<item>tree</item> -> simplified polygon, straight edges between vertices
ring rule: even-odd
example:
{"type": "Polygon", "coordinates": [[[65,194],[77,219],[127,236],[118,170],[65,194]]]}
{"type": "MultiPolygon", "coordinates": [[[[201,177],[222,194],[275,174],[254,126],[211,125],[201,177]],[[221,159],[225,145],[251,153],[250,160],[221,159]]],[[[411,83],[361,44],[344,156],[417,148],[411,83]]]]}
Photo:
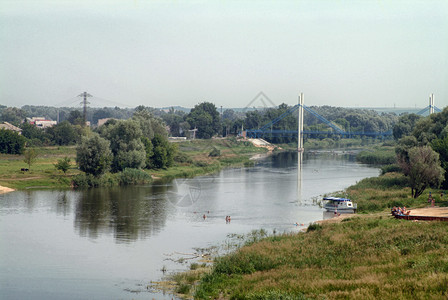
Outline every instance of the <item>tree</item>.
{"type": "Polygon", "coordinates": [[[411,134],[417,122],[421,117],[419,115],[415,114],[405,114],[399,118],[398,122],[394,125],[393,130],[393,135],[395,140],[398,140],[403,137],[411,134]]]}
{"type": "Polygon", "coordinates": [[[37,153],[34,149],[30,148],[32,149],[27,149],[24,154],[24,162],[28,165],[28,169],[31,169],[31,165],[34,164],[37,159],[38,154],[37,153]]]}
{"type": "Polygon", "coordinates": [[[20,127],[22,130],[22,136],[26,137],[29,140],[27,144],[29,146],[41,146],[44,144],[49,144],[50,142],[49,136],[46,132],[46,131],[26,122],[25,122],[20,125],[20,127]]]}
{"type": "Polygon", "coordinates": [[[47,129],[47,133],[49,134],[51,141],[58,145],[68,145],[76,143],[77,137],[76,131],[75,130],[73,126],[67,121],[64,121],[54,126],[47,129]]]}
{"type": "Polygon", "coordinates": [[[24,110],[14,107],[10,107],[3,109],[1,114],[0,117],[0,121],[3,122],[8,122],[17,125],[24,121],[25,117],[26,117],[26,113],[24,110]]]}
{"type": "Polygon", "coordinates": [[[82,171],[88,174],[91,174],[97,177],[103,174],[109,170],[113,157],[110,148],[110,142],[105,139],[101,137],[96,133],[92,133],[90,137],[83,136],[80,144],[78,144],[76,151],[76,161],[81,171],[82,171]]]}
{"type": "Polygon", "coordinates": [[[408,151],[409,161],[398,159],[399,164],[402,169],[404,174],[409,177],[411,187],[412,195],[415,198],[422,194],[425,189],[429,186],[439,187],[444,178],[444,170],[440,165],[439,154],[427,146],[422,147],[416,147],[412,148],[408,151]]]}
{"type": "Polygon", "coordinates": [[[70,113],[67,119],[67,121],[73,125],[79,125],[84,126],[84,118],[81,112],[77,110],[72,110],[74,111],[70,111],[70,113]]]}
{"type": "Polygon", "coordinates": [[[215,105],[209,102],[204,102],[195,106],[187,116],[186,121],[191,125],[191,129],[196,128],[198,129],[197,133],[197,137],[207,139],[218,133],[220,129],[220,116],[215,105]]]}
{"type": "Polygon", "coordinates": [[[13,131],[10,130],[0,129],[0,153],[11,154],[22,154],[25,146],[26,138],[13,131]]]}
{"type": "Polygon", "coordinates": [[[153,114],[144,108],[142,108],[139,106],[137,111],[133,114],[132,120],[136,121],[139,124],[142,135],[152,140],[155,134],[166,136],[168,135],[164,121],[161,119],[153,116],[153,114]]]}
{"type": "Polygon", "coordinates": [[[150,160],[150,167],[153,168],[158,169],[162,168],[166,169],[172,165],[174,161],[174,157],[176,149],[174,144],[170,144],[166,137],[160,135],[156,135],[152,140],[153,150],[153,154],[150,160]]]}
{"type": "Polygon", "coordinates": [[[121,120],[104,128],[101,132],[103,137],[104,137],[110,141],[110,148],[113,154],[112,171],[116,172],[124,170],[126,168],[134,168],[138,169],[145,166],[146,154],[144,145],[141,139],[142,133],[139,122],[135,120],[127,120],[125,121],[121,120]]]}
{"type": "Polygon", "coordinates": [[[57,161],[57,163],[55,164],[54,165],[56,169],[61,171],[65,174],[70,167],[70,163],[71,159],[67,157],[65,157],[57,161]]]}
{"type": "Polygon", "coordinates": [[[153,147],[152,143],[150,139],[146,137],[142,137],[142,142],[144,145],[146,154],[145,159],[145,164],[148,169],[151,165],[151,160],[154,153],[153,151],[153,147]]]}
{"type": "Polygon", "coordinates": [[[448,187],[448,135],[443,138],[433,140],[431,144],[432,149],[435,151],[439,154],[439,158],[441,163],[442,168],[445,170],[445,179],[442,184],[443,188],[447,189],[448,187]]]}

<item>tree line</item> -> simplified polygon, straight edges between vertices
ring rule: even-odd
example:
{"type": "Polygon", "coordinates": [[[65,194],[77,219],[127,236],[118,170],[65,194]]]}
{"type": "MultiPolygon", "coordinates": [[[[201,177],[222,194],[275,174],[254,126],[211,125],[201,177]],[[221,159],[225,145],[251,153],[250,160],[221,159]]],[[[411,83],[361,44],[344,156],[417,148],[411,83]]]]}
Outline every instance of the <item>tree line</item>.
{"type": "MultiPolygon", "coordinates": [[[[132,109],[126,108],[87,108],[87,120],[93,125],[97,124],[98,120],[106,118],[123,119],[130,119],[135,112],[144,109],[163,120],[169,128],[169,135],[174,136],[190,137],[194,134],[196,138],[209,138],[213,136],[221,136],[236,135],[244,129],[258,129],[284,113],[291,107],[284,103],[276,107],[258,109],[250,108],[240,110],[226,109],[220,113],[214,103],[206,101],[198,104],[188,112],[172,108],[167,111],[150,107],[140,106],[132,109]]],[[[81,128],[74,128],[70,130],[67,125],[69,123],[74,126],[83,124],[84,120],[80,109],[25,105],[21,108],[0,106],[0,122],[5,121],[19,126],[26,117],[37,116],[45,117],[51,120],[55,120],[59,117],[59,124],[53,129],[49,129],[46,135],[34,130],[29,126],[23,125],[24,134],[28,139],[32,139],[34,144],[48,145],[53,144],[60,145],[76,143],[76,136],[82,135],[81,128]]],[[[346,108],[326,106],[311,106],[310,108],[343,130],[349,132],[382,132],[391,131],[399,117],[393,113],[379,113],[374,110],[346,108]]],[[[314,131],[326,131],[330,128],[314,116],[305,111],[304,129],[314,131]]],[[[293,113],[272,126],[272,130],[297,130],[297,117],[293,113]]],[[[266,138],[275,143],[283,143],[294,142],[296,138],[266,138]]],[[[316,138],[326,138],[326,135],[310,136],[316,138]]]]}

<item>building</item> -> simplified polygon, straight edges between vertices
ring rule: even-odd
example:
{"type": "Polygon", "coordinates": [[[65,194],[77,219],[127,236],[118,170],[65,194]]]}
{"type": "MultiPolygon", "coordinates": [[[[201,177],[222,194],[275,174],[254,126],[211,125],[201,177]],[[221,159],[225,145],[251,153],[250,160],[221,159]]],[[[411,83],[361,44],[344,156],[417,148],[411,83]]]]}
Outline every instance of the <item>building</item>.
{"type": "Polygon", "coordinates": [[[2,129],[6,130],[10,130],[16,132],[20,135],[21,135],[22,129],[19,128],[7,122],[2,122],[4,123],[0,124],[0,130],[2,129]]]}
{"type": "Polygon", "coordinates": [[[57,124],[57,121],[54,121],[48,120],[43,117],[33,117],[31,118],[27,118],[27,122],[30,124],[34,125],[39,128],[46,128],[51,127],[57,124]]]}
{"type": "Polygon", "coordinates": [[[104,118],[102,119],[98,119],[97,124],[98,124],[97,126],[99,127],[103,125],[109,120],[115,119],[113,118],[104,118]]]}

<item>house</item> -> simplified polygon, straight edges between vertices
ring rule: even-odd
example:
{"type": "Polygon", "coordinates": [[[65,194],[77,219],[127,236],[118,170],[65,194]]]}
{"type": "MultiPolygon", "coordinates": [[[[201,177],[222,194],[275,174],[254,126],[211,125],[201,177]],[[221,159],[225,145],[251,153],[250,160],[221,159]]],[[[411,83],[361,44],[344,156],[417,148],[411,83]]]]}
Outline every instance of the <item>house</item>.
{"type": "Polygon", "coordinates": [[[21,135],[22,129],[19,128],[7,122],[2,122],[4,123],[0,124],[0,131],[1,129],[10,130],[16,132],[20,135],[21,135]]]}
{"type": "Polygon", "coordinates": [[[57,124],[57,121],[46,120],[44,117],[33,117],[31,118],[27,118],[28,123],[34,125],[39,128],[46,128],[51,127],[57,124]]]}

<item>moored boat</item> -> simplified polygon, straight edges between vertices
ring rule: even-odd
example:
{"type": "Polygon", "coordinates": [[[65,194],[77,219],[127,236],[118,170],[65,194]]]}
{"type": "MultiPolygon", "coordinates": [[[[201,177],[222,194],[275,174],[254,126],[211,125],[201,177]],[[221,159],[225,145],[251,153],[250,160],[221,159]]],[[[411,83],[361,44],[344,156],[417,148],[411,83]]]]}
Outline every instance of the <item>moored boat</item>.
{"type": "Polygon", "coordinates": [[[352,202],[351,200],[346,198],[330,197],[324,197],[323,200],[326,201],[324,208],[328,211],[341,213],[346,212],[355,212],[357,208],[357,204],[352,202]]]}

